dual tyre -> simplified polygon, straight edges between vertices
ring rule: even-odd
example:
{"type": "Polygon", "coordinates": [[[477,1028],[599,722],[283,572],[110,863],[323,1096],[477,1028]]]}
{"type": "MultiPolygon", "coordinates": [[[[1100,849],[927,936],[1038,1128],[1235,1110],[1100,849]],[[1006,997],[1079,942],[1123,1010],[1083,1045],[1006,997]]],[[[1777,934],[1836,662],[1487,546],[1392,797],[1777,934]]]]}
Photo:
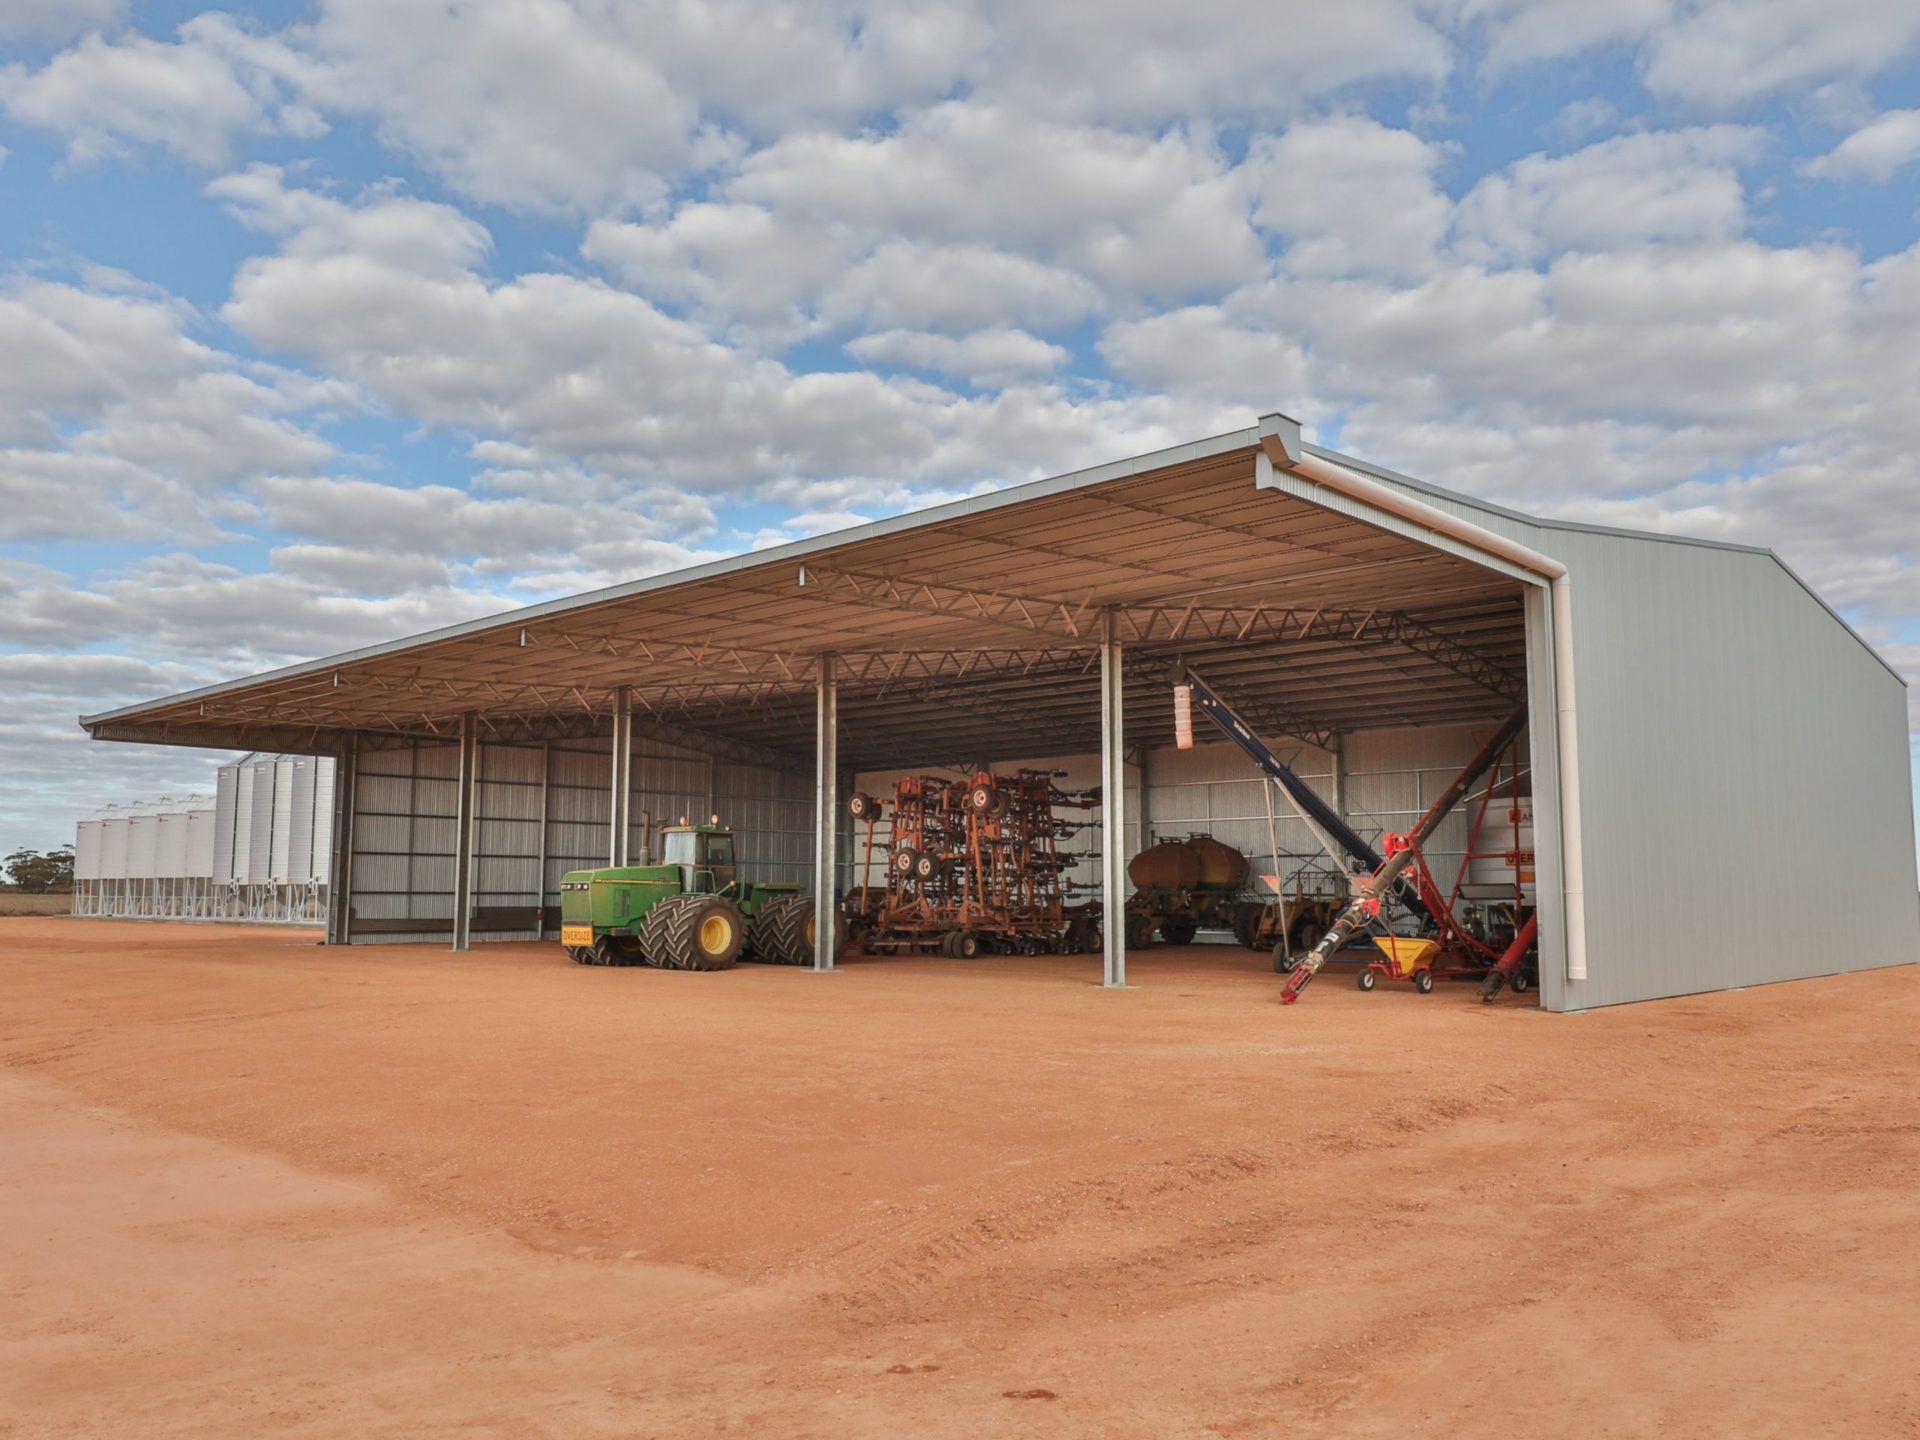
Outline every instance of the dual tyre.
{"type": "Polygon", "coordinates": [[[715,971],[731,968],[737,961],[746,939],[746,928],[739,909],[724,897],[704,894],[684,894],[660,899],[647,913],[640,927],[639,946],[646,963],[662,968],[699,971],[715,971]]]}
{"type": "Polygon", "coordinates": [[[760,907],[754,918],[751,929],[752,958],[764,963],[796,966],[812,964],[813,940],[816,927],[813,896],[800,894],[775,896],[760,907]]]}

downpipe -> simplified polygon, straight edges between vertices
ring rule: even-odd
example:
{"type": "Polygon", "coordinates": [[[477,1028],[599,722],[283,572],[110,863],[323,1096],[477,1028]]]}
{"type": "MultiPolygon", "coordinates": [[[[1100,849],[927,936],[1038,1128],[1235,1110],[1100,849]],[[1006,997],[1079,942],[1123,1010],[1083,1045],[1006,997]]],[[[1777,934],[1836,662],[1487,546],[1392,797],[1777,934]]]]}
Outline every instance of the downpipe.
{"type": "Polygon", "coordinates": [[[1571,588],[1567,566],[1542,553],[1340,465],[1304,452],[1298,422],[1282,414],[1260,417],[1260,444],[1268,459],[1277,467],[1518,567],[1548,582],[1555,694],[1555,728],[1562,855],[1562,891],[1566,939],[1566,980],[1577,982],[1587,979],[1587,960],[1583,841],[1571,588]]]}

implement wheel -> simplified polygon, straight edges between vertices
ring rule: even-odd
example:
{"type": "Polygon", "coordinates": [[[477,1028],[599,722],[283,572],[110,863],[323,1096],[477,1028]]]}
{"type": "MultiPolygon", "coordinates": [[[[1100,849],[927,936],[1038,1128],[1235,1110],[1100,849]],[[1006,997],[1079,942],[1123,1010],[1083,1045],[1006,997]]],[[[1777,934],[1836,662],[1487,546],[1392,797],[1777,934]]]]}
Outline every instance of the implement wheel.
{"type": "Polygon", "coordinates": [[[656,903],[643,921],[640,940],[647,962],[663,968],[711,972],[733,967],[745,940],[745,927],[737,907],[721,896],[689,894],[669,897],[656,903]]]}
{"type": "Polygon", "coordinates": [[[1161,938],[1168,944],[1177,946],[1191,944],[1199,928],[1195,920],[1187,915],[1164,918],[1159,927],[1161,938]]]}
{"type": "Polygon", "coordinates": [[[1514,972],[1509,982],[1512,990],[1516,993],[1524,993],[1531,988],[1532,979],[1523,968],[1514,972]]]}
{"type": "Polygon", "coordinates": [[[1233,914],[1233,932],[1238,943],[1250,950],[1261,949],[1260,936],[1265,907],[1256,903],[1245,903],[1235,907],[1233,914]]]}
{"type": "Polygon", "coordinates": [[[1356,980],[1357,988],[1364,992],[1369,992],[1373,990],[1377,982],[1376,972],[1370,967],[1363,967],[1358,973],[1356,980]]]}
{"type": "Polygon", "coordinates": [[[1433,991],[1435,982],[1433,974],[1430,970],[1422,968],[1416,971],[1414,977],[1414,984],[1417,991],[1422,994],[1429,994],[1433,991]]]}

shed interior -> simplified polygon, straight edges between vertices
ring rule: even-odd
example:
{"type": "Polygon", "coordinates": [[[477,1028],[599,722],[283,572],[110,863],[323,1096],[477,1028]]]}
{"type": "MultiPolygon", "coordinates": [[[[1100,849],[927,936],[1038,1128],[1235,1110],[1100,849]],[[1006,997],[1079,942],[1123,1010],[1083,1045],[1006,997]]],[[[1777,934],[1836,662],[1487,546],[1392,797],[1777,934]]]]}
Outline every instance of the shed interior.
{"type": "MultiPolygon", "coordinates": [[[[338,931],[360,940],[446,934],[458,888],[463,724],[473,737],[471,891],[479,936],[544,934],[561,873],[620,854],[619,834],[636,854],[639,820],[721,810],[737,829],[748,874],[805,879],[819,845],[822,673],[833,674],[834,802],[860,776],[1035,759],[1083,768],[1102,754],[1102,646],[1121,667],[1124,749],[1137,795],[1123,846],[1231,821],[1227,842],[1266,848],[1256,772],[1237,750],[1174,751],[1171,668],[1190,665],[1308,777],[1347,788],[1358,829],[1406,824],[1488,729],[1528,696],[1525,584],[1509,574],[1256,482],[1258,447],[1243,433],[697,569],[663,576],[90,719],[96,737],[355,755],[340,801],[353,812],[338,931]],[[621,786],[609,746],[619,727],[631,727],[631,774],[621,786]],[[1245,787],[1182,802],[1173,787],[1245,787]]],[[[850,825],[837,823],[839,885],[852,879],[850,825]]]]}

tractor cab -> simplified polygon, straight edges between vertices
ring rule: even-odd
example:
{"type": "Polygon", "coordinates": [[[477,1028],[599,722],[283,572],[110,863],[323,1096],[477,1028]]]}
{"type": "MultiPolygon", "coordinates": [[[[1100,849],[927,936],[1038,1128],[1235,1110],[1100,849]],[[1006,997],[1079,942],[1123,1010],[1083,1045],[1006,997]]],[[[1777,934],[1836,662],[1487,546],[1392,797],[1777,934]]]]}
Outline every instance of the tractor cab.
{"type": "Polygon", "coordinates": [[[738,874],[733,831],[715,824],[663,826],[661,833],[661,864],[679,868],[682,892],[715,894],[737,890],[738,874]]]}

